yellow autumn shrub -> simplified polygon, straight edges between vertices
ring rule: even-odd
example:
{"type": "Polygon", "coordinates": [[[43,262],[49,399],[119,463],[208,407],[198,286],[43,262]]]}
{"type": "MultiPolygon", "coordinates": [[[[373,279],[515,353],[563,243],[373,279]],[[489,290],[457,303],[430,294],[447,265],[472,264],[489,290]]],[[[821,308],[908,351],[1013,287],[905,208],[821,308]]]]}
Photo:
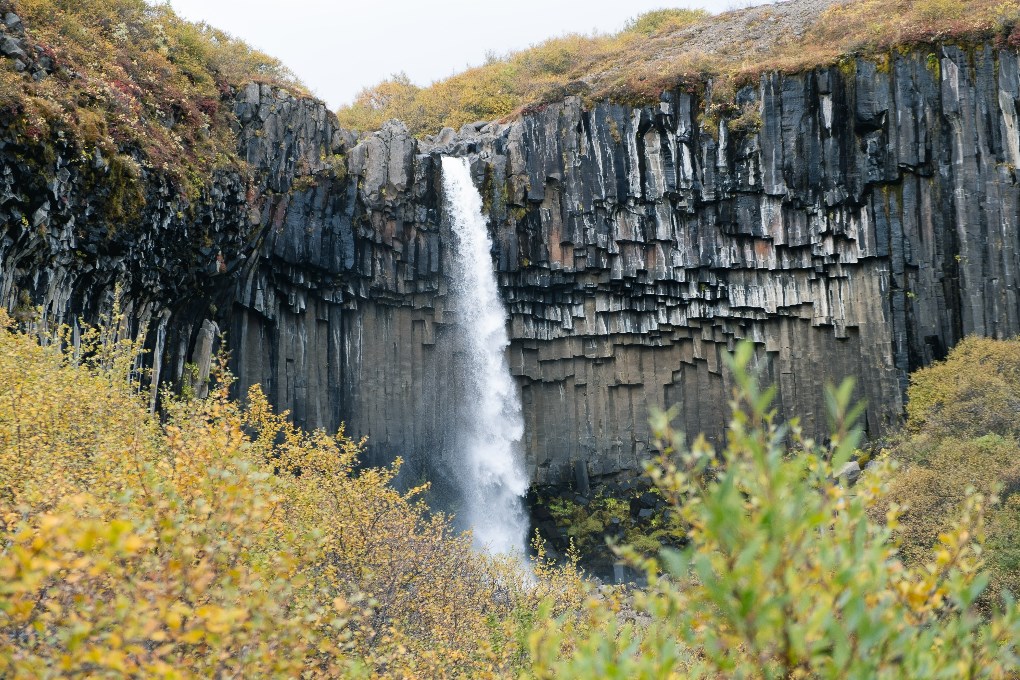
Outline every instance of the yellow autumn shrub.
{"type": "Polygon", "coordinates": [[[560,614],[577,603],[586,586],[571,568],[538,562],[531,577],[512,558],[492,559],[474,553],[468,536],[453,533],[445,516],[430,513],[418,498],[420,489],[400,494],[390,485],[397,468],[358,469],[359,444],[342,434],[302,433],[272,411],[259,389],[251,389],[245,408],[228,398],[229,377],[225,372],[206,400],[164,397],[163,421],[150,415],[133,370],[139,348],[113,330],[87,331],[77,347],[69,336],[38,339],[18,331],[0,314],[0,605],[0,677],[34,678],[74,676],[217,677],[492,677],[510,675],[525,661],[526,634],[541,599],[556,602],[560,614]]]}
{"type": "Polygon", "coordinates": [[[906,431],[889,442],[887,455],[899,463],[900,471],[890,479],[889,495],[876,508],[876,518],[892,503],[904,508],[898,522],[904,563],[915,566],[925,563],[926,549],[948,526],[969,487],[1000,500],[989,510],[984,554],[991,583],[983,599],[986,607],[991,607],[1004,589],[1020,596],[1020,409],[1020,340],[967,337],[952,349],[946,359],[912,373],[908,394],[906,431]]]}
{"type": "MultiPolygon", "coordinates": [[[[120,321],[79,335],[18,332],[0,312],[0,677],[196,677],[593,678],[1014,678],[1020,670],[1020,615],[1010,599],[997,610],[986,587],[1018,573],[1006,562],[1018,534],[1001,531],[1003,512],[1016,516],[1016,503],[996,506],[981,490],[1003,479],[999,468],[1016,469],[1016,442],[999,433],[925,449],[928,472],[882,460],[851,488],[834,476],[859,443],[850,382],[828,394],[835,429],[827,443],[806,439],[796,423],[775,423],[774,390],[761,390],[750,367],[751,347],[743,344],[729,365],[736,383],[726,446],[716,451],[701,438],[688,446],[661,415],[654,422],[664,453],[646,469],[686,529],[685,548],[661,550],[654,559],[626,546],[619,553],[645,572],[647,588],[592,588],[572,563],[556,564],[538,543],[527,574],[513,558],[492,559],[472,552],[469,536],[453,533],[446,518],[425,508],[419,488],[400,494],[391,484],[397,468],[359,468],[361,444],[340,433],[300,432],[254,387],[243,405],[229,398],[230,377],[222,365],[208,399],[163,396],[164,413],[152,416],[136,370],[139,346],[120,337],[120,321]],[[907,488],[933,490],[918,525],[894,499],[907,488]],[[955,485],[929,472],[964,468],[955,485]]],[[[993,346],[993,376],[1009,375],[1009,362],[993,346]]]]}
{"type": "Polygon", "coordinates": [[[115,676],[129,674],[163,677],[294,673],[300,671],[309,641],[289,604],[295,584],[285,576],[297,566],[301,552],[272,550],[273,518],[280,498],[264,465],[244,453],[242,424],[221,392],[209,401],[193,402],[187,423],[173,417],[163,429],[145,410],[129,375],[136,348],[110,331],[88,333],[77,350],[63,351],[57,337],[44,347],[27,335],[10,331],[5,320],[0,335],[0,481],[4,527],[0,557],[0,675],[11,677],[115,676]]]}
{"type": "Polygon", "coordinates": [[[981,436],[988,434],[1020,435],[1020,368],[1020,339],[1000,340],[970,336],[961,341],[949,354],[946,360],[918,370],[911,375],[907,407],[907,427],[914,433],[924,433],[935,438],[981,436]]]}

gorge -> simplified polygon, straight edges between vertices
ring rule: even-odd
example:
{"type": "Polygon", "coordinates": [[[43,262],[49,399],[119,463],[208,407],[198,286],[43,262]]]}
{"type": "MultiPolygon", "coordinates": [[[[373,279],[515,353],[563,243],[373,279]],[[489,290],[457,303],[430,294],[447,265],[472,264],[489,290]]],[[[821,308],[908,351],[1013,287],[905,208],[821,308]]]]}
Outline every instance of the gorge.
{"type": "MultiPolygon", "coordinates": [[[[0,135],[0,304],[16,314],[40,305],[46,322],[96,321],[121,285],[130,332],[143,333],[156,381],[204,384],[222,335],[241,394],[256,383],[299,425],[369,436],[370,464],[403,456],[407,480],[466,473],[434,461],[461,436],[447,421],[458,331],[453,225],[444,216],[444,157],[463,158],[488,222],[499,293],[509,313],[509,370],[521,395],[526,475],[533,484],[634,475],[652,447],[647,409],[678,404],[680,429],[719,440],[731,385],[719,359],[741,339],[754,341],[765,379],[776,384],[781,415],[801,414],[806,431],[821,434],[824,384],[857,375],[869,437],[880,437],[901,419],[907,372],[938,358],[968,333],[1004,338],[1019,333],[1020,157],[1020,58],[1015,47],[987,42],[970,45],[939,43],[890,50],[882,60],[861,56],[795,73],[771,71],[733,93],[737,110],[757,113],[737,125],[737,114],[712,115],[713,80],[666,90],[657,103],[638,105],[565,96],[504,121],[484,121],[416,140],[397,120],[362,136],[343,129],[323,103],[265,84],[252,83],[225,93],[243,169],[224,167],[208,178],[199,196],[183,197],[153,170],[142,169],[143,205],[128,223],[108,208],[119,187],[116,161],[66,139],[25,137],[8,121],[0,135]]],[[[2,39],[19,48],[28,69],[49,78],[46,64],[28,44],[21,22],[5,21],[2,39]]]]}

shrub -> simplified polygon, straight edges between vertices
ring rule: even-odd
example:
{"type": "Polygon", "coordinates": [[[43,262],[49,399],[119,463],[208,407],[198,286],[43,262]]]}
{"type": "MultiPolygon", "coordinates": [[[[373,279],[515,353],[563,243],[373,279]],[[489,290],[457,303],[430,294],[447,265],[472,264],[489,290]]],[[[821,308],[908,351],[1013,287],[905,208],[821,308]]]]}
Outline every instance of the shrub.
{"type": "Polygon", "coordinates": [[[0,488],[4,489],[0,510],[4,523],[0,573],[0,675],[17,677],[134,674],[161,676],[246,673],[283,674],[298,671],[306,644],[302,622],[287,609],[293,585],[281,576],[297,566],[297,554],[273,551],[270,540],[277,497],[264,468],[242,454],[240,424],[223,399],[193,404],[195,419],[184,422],[172,417],[164,432],[142,407],[129,379],[134,347],[109,332],[87,334],[79,355],[61,351],[58,342],[43,348],[27,336],[10,332],[5,323],[0,333],[0,391],[5,396],[0,411],[0,488]]]}
{"type": "MultiPolygon", "coordinates": [[[[593,628],[611,633],[605,636],[578,636],[571,658],[556,657],[563,636],[573,634],[554,622],[533,636],[534,677],[619,678],[717,677],[826,678],[1013,677],[1017,671],[1020,614],[1011,602],[1003,613],[984,620],[974,604],[988,580],[980,571],[986,500],[981,494],[968,494],[958,519],[938,540],[924,565],[907,568],[898,556],[891,527],[871,520],[867,511],[884,495],[888,463],[849,489],[832,476],[852,455],[860,431],[848,426],[854,416],[847,383],[829,396],[838,428],[827,446],[803,438],[796,422],[777,425],[771,405],[775,389],[761,391],[749,369],[752,347],[743,343],[730,363],[736,384],[726,448],[716,452],[701,438],[688,448],[660,414],[653,423],[665,442],[664,456],[648,472],[678,508],[689,528],[690,545],[682,550],[663,550],[658,560],[644,561],[651,586],[634,600],[648,618],[646,625],[622,624],[613,618],[593,628]]],[[[896,509],[890,509],[890,525],[895,526],[896,509]]]]}
{"type": "Polygon", "coordinates": [[[963,440],[951,438],[938,441],[910,441],[900,444],[893,454],[903,467],[891,480],[888,497],[876,507],[879,515],[894,503],[902,507],[897,533],[902,542],[900,551],[905,563],[916,567],[924,564],[929,557],[927,550],[949,526],[950,520],[965,501],[968,487],[992,496],[1004,482],[1009,487],[998,505],[989,509],[984,558],[991,583],[984,602],[989,608],[1004,589],[1014,594],[1020,593],[1020,547],[1016,540],[1020,531],[1020,487],[1020,448],[1014,440],[995,435],[963,440]]]}
{"type": "Polygon", "coordinates": [[[245,409],[228,398],[229,378],[224,372],[207,399],[176,399],[166,394],[164,421],[149,416],[134,373],[138,347],[110,330],[88,330],[78,348],[51,337],[44,347],[0,316],[0,676],[33,678],[75,676],[210,677],[332,677],[359,674],[413,677],[471,677],[513,674],[523,660],[528,626],[540,600],[547,599],[557,616],[574,608],[585,588],[574,570],[540,561],[534,567],[536,584],[530,586],[515,562],[475,555],[468,535],[453,535],[444,516],[429,513],[419,499],[420,489],[401,495],[389,485],[397,469],[357,469],[360,445],[342,434],[302,433],[271,411],[263,394],[253,387],[245,409]]]}
{"type": "MultiPolygon", "coordinates": [[[[86,329],[77,346],[66,333],[37,338],[18,332],[0,315],[0,677],[447,677],[622,678],[727,677],[1010,678],[1019,672],[1020,613],[1010,599],[1001,610],[978,607],[990,575],[982,571],[983,547],[1003,549],[998,563],[1015,577],[1017,527],[984,536],[999,520],[984,494],[959,490],[964,483],[983,488],[999,477],[995,466],[1009,466],[1008,486],[1020,489],[1015,441],[996,434],[926,450],[924,462],[970,474],[950,485],[928,474],[890,478],[896,466],[885,457],[852,487],[834,478],[860,441],[850,381],[827,395],[835,433],[826,444],[804,438],[796,422],[776,424],[772,390],[760,390],[750,367],[751,345],[740,345],[729,365],[736,385],[726,447],[716,452],[701,437],[688,447],[661,413],[653,420],[664,453],[646,469],[682,524],[688,545],[647,558],[631,547],[619,553],[644,570],[650,585],[644,590],[590,589],[576,570],[577,556],[560,566],[547,559],[539,542],[531,579],[511,563],[474,554],[468,536],[452,534],[444,517],[426,511],[418,489],[402,495],[389,486],[396,469],[357,469],[360,444],[342,434],[297,431],[254,387],[244,408],[227,397],[231,379],[222,367],[208,399],[164,397],[163,419],[150,416],[139,388],[138,345],[119,337],[120,317],[104,329],[86,329]],[[924,506],[929,515],[960,507],[947,527],[922,526],[901,553],[895,540],[900,508],[883,499],[905,479],[917,489],[929,484],[943,505],[924,506]],[[912,551],[938,531],[928,555],[912,551]]],[[[1002,511],[1020,510],[1015,493],[1002,511]]]]}
{"type": "Polygon", "coordinates": [[[1000,341],[972,336],[964,339],[950,353],[947,360],[919,370],[912,375],[908,392],[907,425],[910,431],[916,433],[923,431],[934,437],[967,437],[994,434],[1015,437],[1020,436],[1020,420],[1016,417],[1020,409],[1020,340],[1000,341]]]}
{"type": "Polygon", "coordinates": [[[891,479],[889,497],[874,510],[879,517],[892,503],[903,507],[898,529],[905,563],[914,567],[923,565],[927,557],[925,548],[947,529],[953,512],[964,500],[966,488],[974,488],[985,495],[1000,495],[1000,503],[989,511],[985,557],[991,582],[982,604],[989,609],[1003,590],[1020,595],[1020,455],[1018,413],[1020,402],[1020,341],[967,337],[950,352],[946,360],[913,373],[908,394],[908,431],[891,442],[887,455],[898,462],[902,470],[891,479]]]}

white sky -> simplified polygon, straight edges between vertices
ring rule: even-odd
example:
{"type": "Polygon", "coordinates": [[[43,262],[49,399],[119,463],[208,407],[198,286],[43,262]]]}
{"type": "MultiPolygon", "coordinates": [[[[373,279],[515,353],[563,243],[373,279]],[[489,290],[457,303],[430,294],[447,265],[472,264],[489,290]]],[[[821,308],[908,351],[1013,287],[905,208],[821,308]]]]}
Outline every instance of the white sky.
{"type": "Polygon", "coordinates": [[[403,71],[416,83],[425,84],[483,62],[487,52],[505,53],[566,33],[616,32],[634,15],[664,6],[701,7],[716,13],[765,1],[761,0],[511,0],[507,3],[490,0],[269,0],[167,0],[182,17],[211,24],[282,60],[299,78],[334,109],[351,101],[361,89],[403,71]]]}

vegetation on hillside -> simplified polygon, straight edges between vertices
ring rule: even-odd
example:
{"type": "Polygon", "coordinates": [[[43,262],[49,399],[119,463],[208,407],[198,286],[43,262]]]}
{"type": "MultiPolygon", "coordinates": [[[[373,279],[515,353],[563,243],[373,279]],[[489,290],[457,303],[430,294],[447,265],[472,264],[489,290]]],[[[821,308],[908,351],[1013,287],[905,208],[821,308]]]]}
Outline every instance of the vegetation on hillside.
{"type": "Polygon", "coordinates": [[[30,49],[27,58],[44,66],[41,79],[13,59],[0,57],[0,125],[13,130],[20,140],[51,144],[58,140],[71,145],[86,159],[105,158],[126,183],[137,179],[143,169],[165,174],[178,188],[193,192],[207,184],[212,168],[236,163],[236,142],[232,131],[233,89],[252,81],[267,82],[303,94],[304,89],[281,63],[206,25],[189,23],[176,16],[168,6],[150,4],[143,0],[0,0],[0,16],[12,11],[22,19],[30,49]]]}
{"type": "Polygon", "coordinates": [[[117,336],[118,323],[88,332],[77,346],[58,334],[38,338],[16,330],[4,316],[0,323],[0,671],[2,677],[444,677],[606,678],[783,677],[1016,677],[1020,618],[1012,603],[1002,613],[976,605],[988,577],[982,570],[984,535],[993,536],[998,516],[987,493],[961,493],[926,558],[904,564],[897,550],[895,505],[877,522],[867,514],[881,504],[894,466],[885,461],[851,488],[832,478],[859,442],[847,384],[830,395],[836,433],[828,444],[804,439],[795,423],[775,423],[771,390],[761,391],[749,366],[750,347],[741,347],[730,365],[737,382],[726,449],[714,451],[700,438],[688,447],[659,415],[664,454],[647,471],[686,528],[685,545],[649,558],[628,547],[621,552],[648,573],[650,585],[641,591],[593,590],[571,566],[555,567],[539,555],[528,578],[511,561],[475,554],[468,536],[453,534],[445,518],[425,509],[418,490],[399,495],[389,484],[395,469],[356,469],[360,445],[341,434],[301,433],[272,412],[259,389],[250,391],[244,408],[228,399],[229,377],[222,368],[208,399],[166,397],[164,418],[150,416],[135,371],[138,346],[117,336]]]}
{"type": "Polygon", "coordinates": [[[901,471],[891,480],[890,492],[882,507],[895,503],[906,508],[900,518],[901,552],[907,565],[922,565],[927,556],[924,551],[948,527],[953,510],[963,501],[968,486],[988,495],[998,495],[999,503],[989,510],[984,558],[991,581],[985,603],[993,603],[1003,589],[1020,595],[1020,416],[1020,340],[999,341],[971,336],[955,347],[944,361],[913,373],[908,394],[908,418],[906,431],[890,443],[888,455],[900,463],[901,471]]]}
{"type": "MultiPolygon", "coordinates": [[[[537,492],[532,515],[548,517],[557,530],[549,532],[549,522],[544,522],[546,530],[541,536],[559,549],[565,539],[587,559],[598,558],[613,560],[613,553],[606,539],[620,542],[653,556],[664,546],[677,546],[686,539],[686,527],[658,490],[639,479],[634,487],[625,491],[605,486],[598,487],[589,498],[579,497],[566,487],[554,488],[545,493],[537,492]]],[[[541,532],[544,527],[540,524],[536,529],[541,532]]]]}
{"type": "Polygon", "coordinates": [[[656,102],[662,91],[679,87],[699,88],[708,77],[737,85],[755,81],[762,72],[773,70],[792,72],[834,63],[844,56],[860,54],[884,58],[893,47],[942,41],[990,39],[1016,47],[1020,44],[1020,4],[1015,0],[859,0],[832,6],[802,25],[787,26],[783,8],[766,6],[715,16],[692,10],[661,10],[640,16],[615,35],[566,35],[511,54],[422,88],[401,74],[361,92],[353,103],[338,112],[342,124],[356,130],[373,130],[392,117],[403,120],[416,135],[433,134],[445,126],[456,128],[472,121],[501,119],[528,107],[561,99],[568,94],[578,94],[590,101],[605,99],[627,102],[656,102]]]}

